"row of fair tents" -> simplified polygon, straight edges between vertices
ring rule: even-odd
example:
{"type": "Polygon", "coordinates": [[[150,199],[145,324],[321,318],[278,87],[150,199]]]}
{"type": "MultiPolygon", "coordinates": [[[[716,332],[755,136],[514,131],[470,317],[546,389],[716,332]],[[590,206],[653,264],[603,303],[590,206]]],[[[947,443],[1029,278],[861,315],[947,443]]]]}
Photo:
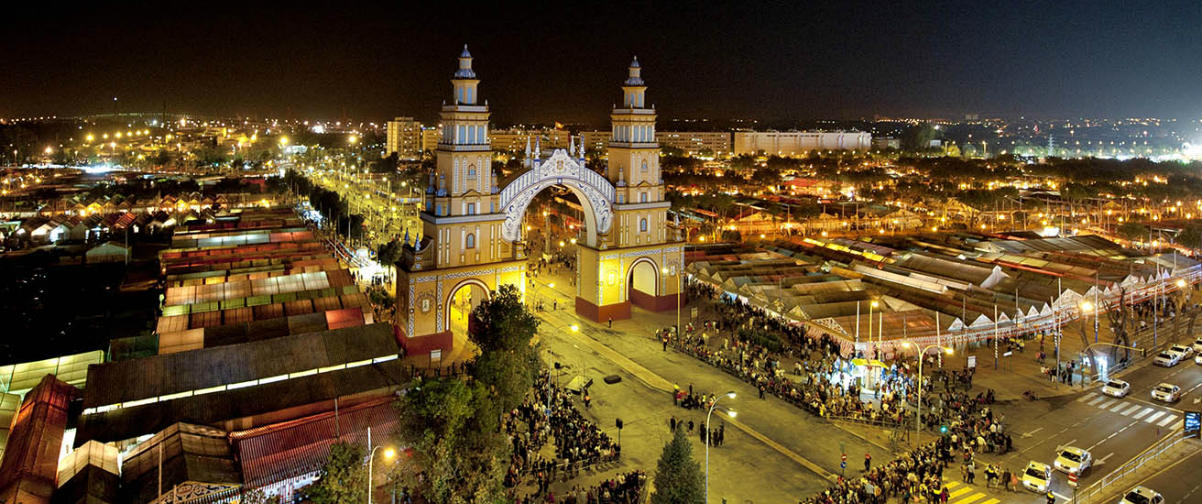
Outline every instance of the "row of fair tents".
{"type": "Polygon", "coordinates": [[[915,270],[888,271],[863,263],[854,263],[847,270],[832,264],[816,264],[771,253],[745,254],[723,260],[699,260],[687,266],[693,280],[710,284],[725,295],[759,307],[770,314],[797,323],[808,323],[854,344],[867,340],[870,298],[883,302],[885,310],[876,310],[872,331],[874,339],[905,340],[916,342],[946,338],[956,342],[980,341],[997,335],[1008,336],[1045,331],[1081,316],[1090,304],[1106,307],[1118,304],[1121,295],[1125,303],[1138,302],[1158,293],[1170,293],[1178,290],[1178,280],[1196,284],[1200,279],[1199,264],[1189,258],[1157,256],[1142,259],[1144,264],[1120,278],[1099,279],[1097,283],[987,265],[964,263],[947,272],[915,270]]]}

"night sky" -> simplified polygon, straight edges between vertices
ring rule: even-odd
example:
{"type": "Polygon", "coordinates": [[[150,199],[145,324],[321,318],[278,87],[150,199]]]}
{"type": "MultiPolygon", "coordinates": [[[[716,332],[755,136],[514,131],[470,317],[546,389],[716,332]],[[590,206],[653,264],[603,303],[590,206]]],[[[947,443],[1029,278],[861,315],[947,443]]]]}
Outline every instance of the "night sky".
{"type": "Polygon", "coordinates": [[[295,118],[380,120],[402,114],[433,122],[440,102],[450,95],[449,79],[462,44],[469,43],[482,82],[481,94],[493,107],[495,123],[561,121],[603,124],[632,54],[638,54],[649,86],[648,97],[664,117],[779,120],[870,118],[874,115],[960,118],[965,112],[986,116],[1054,118],[1155,116],[1194,119],[1202,115],[1202,2],[1195,0],[1139,2],[1008,1],[898,2],[553,2],[490,2],[480,6],[453,0],[377,5],[342,2],[311,6],[306,2],[244,7],[243,2],[154,2],[144,6],[72,5],[25,2],[6,5],[0,25],[0,117],[161,111],[210,116],[246,115],[295,118]]]}

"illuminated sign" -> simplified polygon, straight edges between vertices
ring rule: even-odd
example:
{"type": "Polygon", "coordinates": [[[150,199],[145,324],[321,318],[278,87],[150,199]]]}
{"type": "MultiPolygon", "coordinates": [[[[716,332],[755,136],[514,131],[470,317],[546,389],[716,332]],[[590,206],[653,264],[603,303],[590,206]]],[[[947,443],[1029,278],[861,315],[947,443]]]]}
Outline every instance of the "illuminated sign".
{"type": "Polygon", "coordinates": [[[1184,413],[1184,433],[1187,435],[1199,433],[1200,427],[1200,423],[1202,423],[1202,412],[1194,411],[1188,411],[1184,413]]]}

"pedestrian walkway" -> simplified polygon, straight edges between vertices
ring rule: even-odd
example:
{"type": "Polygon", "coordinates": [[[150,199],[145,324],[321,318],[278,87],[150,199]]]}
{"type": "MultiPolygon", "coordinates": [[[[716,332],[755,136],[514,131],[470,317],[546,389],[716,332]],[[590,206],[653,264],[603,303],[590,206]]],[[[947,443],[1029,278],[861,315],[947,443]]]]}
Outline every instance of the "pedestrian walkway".
{"type": "Polygon", "coordinates": [[[1180,420],[1176,412],[1128,400],[1117,399],[1095,392],[1091,392],[1080,397],[1076,401],[1104,410],[1150,424],[1154,424],[1160,427],[1166,427],[1180,420]]]}
{"type": "Polygon", "coordinates": [[[990,496],[990,493],[999,492],[1003,492],[1001,497],[1004,497],[1006,491],[1000,488],[990,489],[985,489],[955,480],[942,482],[949,492],[948,504],[998,504],[1001,500],[1001,498],[990,496]]]}

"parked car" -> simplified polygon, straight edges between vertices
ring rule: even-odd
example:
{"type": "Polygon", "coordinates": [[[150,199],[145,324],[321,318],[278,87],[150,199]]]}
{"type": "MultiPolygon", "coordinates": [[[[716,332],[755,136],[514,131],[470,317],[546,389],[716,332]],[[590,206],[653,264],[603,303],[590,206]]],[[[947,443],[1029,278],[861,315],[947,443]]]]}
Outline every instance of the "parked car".
{"type": "Polygon", "coordinates": [[[1167,383],[1161,383],[1153,388],[1151,392],[1152,399],[1170,403],[1178,401],[1180,398],[1180,388],[1179,386],[1167,383]]]}
{"type": "Polygon", "coordinates": [[[1029,490],[1042,494],[1048,490],[1051,480],[1051,468],[1046,464],[1034,461],[1030,461],[1022,476],[1022,485],[1029,490]]]}
{"type": "Polygon", "coordinates": [[[1195,340],[1192,345],[1193,348],[1196,354],[1202,354],[1202,338],[1195,340]]]}
{"type": "Polygon", "coordinates": [[[1169,348],[1169,351],[1175,352],[1181,355],[1183,359],[1191,357],[1194,355],[1194,350],[1192,346],[1180,345],[1174,345],[1169,348]]]}
{"type": "Polygon", "coordinates": [[[1202,365],[1202,353],[1196,354],[1194,360],[1196,364],[1201,365],[1202,365]]]}
{"type": "Polygon", "coordinates": [[[1168,351],[1163,351],[1154,358],[1154,364],[1163,367],[1172,367],[1178,364],[1180,360],[1180,355],[1174,352],[1168,351]]]}
{"type": "Polygon", "coordinates": [[[1130,390],[1130,383],[1120,380],[1109,380],[1102,388],[1102,393],[1106,395],[1118,398],[1122,398],[1129,394],[1130,390]]]}
{"type": "Polygon", "coordinates": [[[1054,463],[1055,469],[1071,474],[1082,474],[1092,465],[1092,457],[1089,452],[1080,448],[1069,446],[1059,449],[1059,454],[1054,463]]]}
{"type": "Polygon", "coordinates": [[[1118,504],[1163,504],[1163,498],[1161,494],[1146,487],[1140,486],[1136,486],[1127,493],[1118,504]]]}

